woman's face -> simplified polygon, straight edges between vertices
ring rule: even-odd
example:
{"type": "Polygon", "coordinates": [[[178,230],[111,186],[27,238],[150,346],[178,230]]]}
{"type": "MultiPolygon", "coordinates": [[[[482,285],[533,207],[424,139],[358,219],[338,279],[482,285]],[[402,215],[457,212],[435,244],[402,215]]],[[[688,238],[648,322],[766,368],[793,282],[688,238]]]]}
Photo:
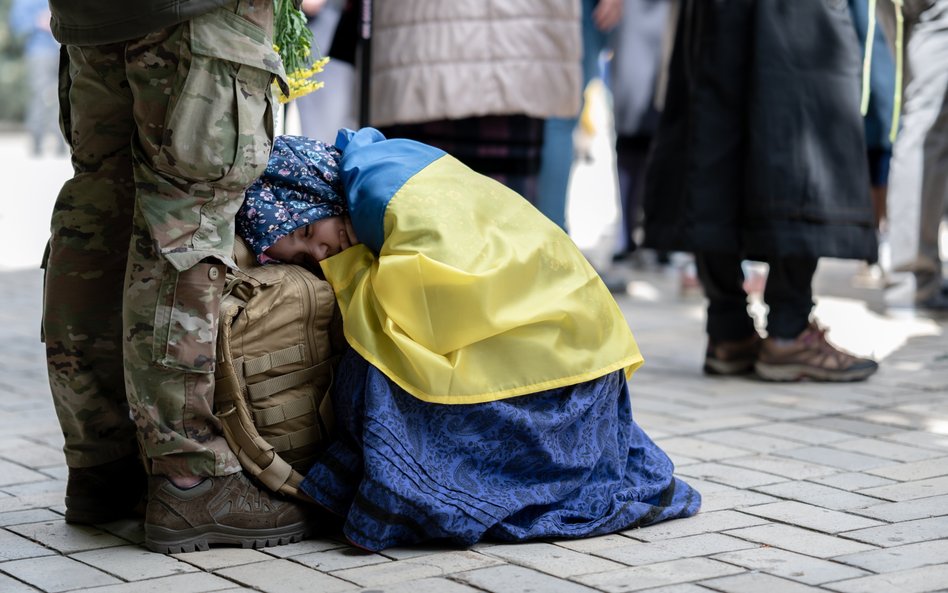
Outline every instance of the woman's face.
{"type": "Polygon", "coordinates": [[[358,242],[348,216],[335,216],[320,220],[299,228],[280,239],[265,251],[266,255],[282,262],[296,264],[312,269],[318,269],[318,262],[337,254],[358,242]]]}

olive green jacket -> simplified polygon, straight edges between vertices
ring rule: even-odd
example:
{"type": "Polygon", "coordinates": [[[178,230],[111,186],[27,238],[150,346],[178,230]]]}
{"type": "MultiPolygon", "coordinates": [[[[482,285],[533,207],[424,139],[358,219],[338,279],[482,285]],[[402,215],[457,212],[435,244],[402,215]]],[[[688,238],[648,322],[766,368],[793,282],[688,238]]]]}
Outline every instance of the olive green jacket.
{"type": "Polygon", "coordinates": [[[50,0],[52,34],[60,43],[70,45],[99,45],[135,39],[150,33],[190,19],[225,4],[228,0],[130,0],[118,1],[96,0],[50,0]]]}

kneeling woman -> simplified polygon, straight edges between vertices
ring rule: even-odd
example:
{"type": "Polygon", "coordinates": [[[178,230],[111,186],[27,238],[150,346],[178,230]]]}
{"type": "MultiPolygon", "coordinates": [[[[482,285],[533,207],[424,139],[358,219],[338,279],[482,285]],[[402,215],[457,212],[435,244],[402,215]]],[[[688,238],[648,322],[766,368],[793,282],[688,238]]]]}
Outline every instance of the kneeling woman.
{"type": "Polygon", "coordinates": [[[278,138],[265,175],[249,189],[238,219],[238,231],[262,262],[274,260],[308,265],[333,285],[350,347],[339,365],[332,394],[337,435],[307,476],[301,488],[318,503],[343,518],[345,534],[354,545],[371,550],[437,539],[467,546],[485,538],[504,541],[588,537],[695,514],[700,506],[700,494],[673,476],[673,463],[633,421],[627,379],[643,361],[625,319],[605,286],[566,234],[511,190],[469,169],[439,149],[408,140],[386,139],[375,129],[341,131],[334,147],[292,135],[278,138]]]}

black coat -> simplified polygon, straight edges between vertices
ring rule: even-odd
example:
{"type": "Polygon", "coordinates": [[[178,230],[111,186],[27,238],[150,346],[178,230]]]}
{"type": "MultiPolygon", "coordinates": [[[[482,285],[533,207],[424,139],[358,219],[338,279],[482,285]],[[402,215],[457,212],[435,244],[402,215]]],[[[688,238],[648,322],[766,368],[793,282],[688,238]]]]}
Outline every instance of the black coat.
{"type": "Polygon", "coordinates": [[[861,53],[845,0],[683,0],[663,115],[654,143],[646,179],[645,212],[645,246],[669,250],[740,253],[752,259],[776,256],[842,257],[876,261],[877,241],[869,191],[869,176],[862,118],[859,112],[861,53]]]}

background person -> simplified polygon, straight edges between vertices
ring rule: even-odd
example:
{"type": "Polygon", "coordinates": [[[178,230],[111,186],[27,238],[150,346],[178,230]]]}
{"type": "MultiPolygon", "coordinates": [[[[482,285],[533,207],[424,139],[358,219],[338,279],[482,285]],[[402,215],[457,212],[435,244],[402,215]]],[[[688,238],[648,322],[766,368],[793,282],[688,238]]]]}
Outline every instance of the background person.
{"type": "Polygon", "coordinates": [[[865,379],[877,370],[877,363],[839,350],[825,339],[825,331],[810,318],[813,306],[812,280],[820,256],[876,261],[878,253],[876,227],[869,195],[869,178],[860,101],[861,53],[846,3],[733,0],[711,3],[700,0],[684,0],[681,8],[664,107],[646,177],[645,204],[645,245],[656,249],[694,251],[698,275],[708,300],[705,371],[712,374],[739,374],[753,370],[763,379],[781,381],[799,380],[846,381],[865,379]],[[766,340],[762,340],[747,310],[742,259],[766,260],[769,270],[763,298],[768,307],[766,340]]]}

